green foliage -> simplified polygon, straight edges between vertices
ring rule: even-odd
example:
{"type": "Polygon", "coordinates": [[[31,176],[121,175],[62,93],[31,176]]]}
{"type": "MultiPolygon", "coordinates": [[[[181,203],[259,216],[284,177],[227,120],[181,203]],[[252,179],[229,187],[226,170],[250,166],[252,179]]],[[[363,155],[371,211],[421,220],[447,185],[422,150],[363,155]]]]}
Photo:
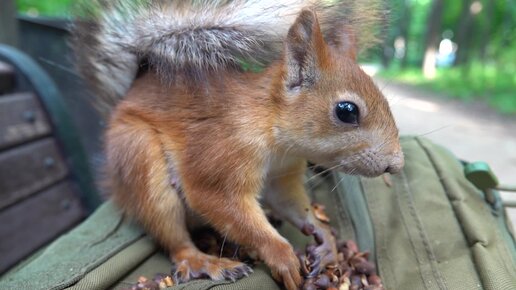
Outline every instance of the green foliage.
{"type": "Polygon", "coordinates": [[[420,66],[425,50],[425,39],[429,24],[428,16],[434,0],[389,0],[392,9],[391,13],[392,17],[391,26],[384,47],[385,51],[394,50],[394,40],[401,37],[405,38],[407,56],[401,59],[393,58],[394,54],[384,54],[391,57],[382,62],[389,65],[388,70],[382,73],[384,77],[414,84],[436,91],[443,95],[467,101],[474,100],[483,100],[501,112],[516,114],[516,7],[514,0],[458,0],[454,1],[442,0],[444,7],[439,26],[440,34],[446,32],[446,36],[458,45],[457,56],[457,61],[454,68],[438,69],[437,75],[433,80],[428,80],[423,77],[420,66]]]}
{"type": "Polygon", "coordinates": [[[407,2],[409,2],[412,10],[410,23],[411,24],[408,30],[408,38],[407,42],[408,50],[408,56],[409,63],[415,64],[421,62],[424,48],[424,39],[426,31],[426,20],[430,11],[431,1],[427,0],[411,0],[407,2]]]}
{"type": "Polygon", "coordinates": [[[16,4],[19,12],[24,14],[28,14],[38,16],[61,17],[69,17],[70,12],[70,8],[73,4],[74,0],[16,0],[16,4]]]}
{"type": "Polygon", "coordinates": [[[399,81],[410,84],[421,86],[422,88],[431,90],[445,96],[465,101],[482,100],[486,102],[501,113],[516,114],[516,97],[515,93],[516,83],[516,66],[515,62],[506,64],[502,69],[494,64],[486,65],[479,62],[469,64],[469,67],[458,67],[443,69],[439,69],[435,79],[429,80],[424,78],[419,68],[412,68],[401,70],[398,68],[391,68],[380,73],[380,76],[385,78],[399,81]]]}
{"type": "MultiPolygon", "coordinates": [[[[500,112],[516,114],[516,7],[513,0],[443,0],[445,5],[440,25],[440,32],[453,31],[452,41],[460,41],[458,37],[461,27],[470,26],[464,43],[459,43],[459,51],[467,56],[461,66],[445,69],[439,69],[435,79],[429,81],[423,77],[419,67],[423,57],[425,46],[425,38],[428,27],[428,16],[434,0],[388,0],[391,18],[389,28],[384,34],[386,39],[382,51],[378,51],[377,55],[387,55],[390,65],[389,69],[383,72],[381,76],[421,86],[451,97],[468,101],[477,99],[484,100],[500,112]],[[405,61],[393,58],[394,40],[400,37],[405,38],[407,55],[405,61]],[[475,2],[480,3],[483,8],[476,14],[470,14],[470,5],[475,2]],[[400,64],[408,64],[408,68],[401,70],[400,64]]],[[[73,0],[16,0],[19,12],[35,15],[58,17],[69,17],[71,6],[77,3],[73,0]]],[[[241,62],[244,70],[254,71],[261,70],[260,66],[253,63],[241,62]]],[[[367,57],[371,58],[370,54],[376,50],[371,50],[367,57]]],[[[81,3],[88,3],[88,0],[81,0],[81,3]]]]}

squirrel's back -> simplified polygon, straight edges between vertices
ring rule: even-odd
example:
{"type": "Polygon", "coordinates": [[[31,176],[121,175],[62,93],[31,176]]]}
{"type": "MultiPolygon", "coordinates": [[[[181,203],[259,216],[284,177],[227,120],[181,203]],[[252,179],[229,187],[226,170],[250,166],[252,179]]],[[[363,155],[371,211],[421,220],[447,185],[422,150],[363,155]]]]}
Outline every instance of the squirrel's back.
{"type": "Polygon", "coordinates": [[[171,80],[178,72],[188,74],[195,78],[207,72],[239,68],[242,62],[266,64],[280,57],[283,43],[289,28],[301,10],[308,7],[316,11],[325,37],[329,43],[336,33],[349,33],[357,36],[358,47],[363,48],[374,42],[374,31],[382,10],[380,6],[382,0],[342,0],[338,1],[296,0],[277,1],[273,0],[87,0],[78,5],[78,18],[72,30],[72,46],[75,53],[80,74],[89,82],[98,98],[102,111],[107,112],[118,100],[124,96],[141,68],[145,67],[155,70],[163,80],[171,80]],[[345,26],[349,29],[336,31],[332,28],[345,26]]]}

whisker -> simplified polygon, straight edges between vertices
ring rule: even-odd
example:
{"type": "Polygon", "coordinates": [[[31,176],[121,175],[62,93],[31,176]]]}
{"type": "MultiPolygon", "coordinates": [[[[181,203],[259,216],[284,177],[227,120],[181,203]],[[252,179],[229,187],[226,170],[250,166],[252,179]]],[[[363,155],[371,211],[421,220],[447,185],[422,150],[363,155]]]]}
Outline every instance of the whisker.
{"type": "Polygon", "coordinates": [[[79,76],[79,74],[75,71],[69,68],[55,62],[50,60],[50,59],[40,57],[39,59],[40,61],[56,68],[69,73],[75,76],[79,76]]]}
{"type": "Polygon", "coordinates": [[[222,258],[223,250],[225,246],[226,241],[228,233],[225,233],[223,241],[221,247],[219,255],[219,258],[222,258]]]}
{"type": "Polygon", "coordinates": [[[309,169],[323,168],[327,168],[329,166],[335,166],[333,165],[339,163],[339,161],[329,161],[331,162],[320,163],[314,164],[306,167],[309,169]]]}
{"type": "MultiPolygon", "coordinates": [[[[393,84],[393,81],[389,80],[384,80],[382,86],[378,86],[380,91],[383,93],[383,90],[387,88],[389,86],[393,84]]],[[[375,82],[376,85],[378,85],[378,82],[375,82]]]]}
{"type": "Polygon", "coordinates": [[[334,190],[335,192],[335,190],[342,181],[344,181],[345,177],[342,177],[336,184],[330,192],[331,194],[334,190]]]}
{"type": "Polygon", "coordinates": [[[379,146],[378,144],[376,151],[380,151],[387,145],[388,141],[386,140],[384,140],[379,146]]]}
{"type": "Polygon", "coordinates": [[[292,149],[296,144],[297,143],[292,143],[289,147],[288,146],[286,150],[285,150],[281,160],[281,163],[283,163],[288,153],[288,151],[292,149]]]}
{"type": "Polygon", "coordinates": [[[326,173],[329,171],[336,169],[336,168],[344,166],[344,165],[352,163],[360,159],[360,156],[353,156],[353,157],[347,160],[345,161],[347,162],[338,162],[337,160],[338,164],[337,165],[330,167],[312,176],[308,179],[305,182],[305,184],[309,182],[310,180],[326,173]]]}
{"type": "Polygon", "coordinates": [[[434,133],[447,128],[451,127],[451,125],[447,125],[443,126],[439,128],[432,130],[422,134],[416,135],[419,137],[426,136],[434,133]]]}
{"type": "Polygon", "coordinates": [[[238,255],[238,251],[240,250],[240,245],[237,244],[236,247],[235,251],[232,258],[235,259],[236,259],[238,255]]]}
{"type": "MultiPolygon", "coordinates": [[[[297,174],[299,172],[296,170],[292,170],[294,171],[290,171],[284,172],[280,174],[271,176],[271,178],[277,178],[286,176],[291,175],[297,174]]],[[[319,167],[325,167],[325,165],[330,165],[339,161],[333,161],[335,162],[330,162],[326,163],[316,164],[309,166],[305,167],[308,169],[313,169],[319,167]]]]}
{"type": "Polygon", "coordinates": [[[305,182],[305,184],[311,180],[317,177],[322,175],[327,172],[339,167],[342,166],[340,163],[336,165],[328,168],[312,176],[308,179],[305,182]]]}
{"type": "Polygon", "coordinates": [[[307,186],[307,190],[310,191],[311,191],[315,188],[321,184],[325,181],[325,178],[321,178],[316,181],[312,181],[310,182],[305,186],[307,186]]]}

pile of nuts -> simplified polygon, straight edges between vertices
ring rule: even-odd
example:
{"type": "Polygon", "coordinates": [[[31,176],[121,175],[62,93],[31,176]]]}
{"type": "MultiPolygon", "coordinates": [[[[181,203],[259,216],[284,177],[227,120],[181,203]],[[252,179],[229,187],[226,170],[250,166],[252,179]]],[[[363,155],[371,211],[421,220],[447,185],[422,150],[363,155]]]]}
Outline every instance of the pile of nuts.
{"type": "MultiPolygon", "coordinates": [[[[303,290],[317,290],[321,289],[334,290],[384,290],[381,278],[377,275],[374,263],[368,261],[369,252],[360,252],[355,242],[350,240],[338,244],[338,264],[326,266],[325,270],[315,277],[309,277],[311,261],[311,257],[310,253],[315,250],[315,244],[308,245],[305,250],[305,254],[299,254],[298,256],[301,262],[302,270],[305,280],[302,287],[303,290]]],[[[205,251],[211,254],[218,254],[222,251],[223,256],[237,258],[248,263],[253,264],[258,263],[257,259],[251,258],[249,254],[231,243],[226,243],[223,249],[221,242],[223,243],[218,235],[204,233],[197,238],[202,238],[202,240],[196,239],[200,247],[205,251]]],[[[152,280],[142,276],[138,280],[138,282],[122,290],[155,290],[164,289],[175,285],[171,275],[163,274],[157,274],[152,280]]]]}
{"type": "MultiPolygon", "coordinates": [[[[377,275],[375,263],[368,261],[369,252],[360,252],[356,243],[351,240],[337,244],[338,257],[338,263],[334,265],[329,265],[315,277],[310,275],[312,271],[311,267],[316,259],[315,254],[317,244],[313,243],[306,246],[304,253],[298,253],[298,257],[301,265],[301,270],[304,280],[301,290],[318,290],[322,289],[333,290],[385,290],[381,278],[377,275]]],[[[209,229],[203,229],[192,234],[192,238],[197,247],[202,251],[208,254],[235,259],[246,263],[252,265],[259,263],[256,253],[228,241],[213,230],[209,229]]],[[[154,278],[150,280],[144,277],[139,277],[138,282],[123,290],[158,290],[173,286],[174,282],[170,275],[162,274],[157,274],[154,278]]],[[[325,223],[329,223],[329,219],[324,210],[324,206],[316,204],[312,204],[316,218],[325,223]]],[[[274,224],[274,219],[270,222],[274,224]]]]}
{"type": "Polygon", "coordinates": [[[309,274],[311,271],[310,267],[313,259],[311,255],[316,246],[311,244],[306,247],[305,254],[298,255],[302,266],[302,272],[305,278],[302,290],[317,290],[321,289],[334,290],[384,290],[381,279],[376,273],[375,265],[368,260],[369,252],[360,252],[355,242],[351,240],[344,242],[338,244],[338,264],[326,266],[326,269],[315,277],[310,277],[309,274]]]}
{"type": "Polygon", "coordinates": [[[171,276],[170,275],[162,274],[157,274],[154,278],[150,280],[143,276],[138,277],[138,282],[134,284],[127,288],[122,289],[124,290],[154,290],[165,289],[165,288],[174,286],[175,284],[171,276]]]}
{"type": "MultiPolygon", "coordinates": [[[[192,239],[198,248],[203,252],[211,255],[224,257],[241,261],[251,265],[258,263],[258,259],[250,257],[251,253],[244,248],[237,245],[226,240],[212,229],[206,228],[192,233],[192,239]]],[[[149,279],[143,276],[139,277],[137,282],[121,290],[158,290],[173,286],[177,284],[173,279],[171,274],[156,274],[153,279],[149,279]]],[[[175,273],[175,269],[171,269],[171,273],[175,273]]]]}

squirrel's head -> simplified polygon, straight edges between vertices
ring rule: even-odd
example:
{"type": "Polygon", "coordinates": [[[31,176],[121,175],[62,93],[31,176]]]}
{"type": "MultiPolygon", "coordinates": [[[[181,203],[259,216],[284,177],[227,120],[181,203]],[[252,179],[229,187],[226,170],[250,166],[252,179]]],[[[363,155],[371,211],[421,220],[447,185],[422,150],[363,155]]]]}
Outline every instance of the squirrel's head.
{"type": "Polygon", "coordinates": [[[386,172],[395,173],[401,170],[404,160],[399,141],[398,131],[387,101],[370,77],[363,72],[356,62],[356,53],[352,34],[344,29],[338,33],[333,33],[330,40],[325,41],[320,29],[316,14],[310,10],[303,10],[290,29],[285,43],[284,62],[281,81],[276,85],[278,102],[281,107],[278,122],[274,129],[275,136],[282,148],[289,153],[305,157],[312,162],[330,168],[337,168],[345,172],[367,176],[376,176],[386,172]]]}

